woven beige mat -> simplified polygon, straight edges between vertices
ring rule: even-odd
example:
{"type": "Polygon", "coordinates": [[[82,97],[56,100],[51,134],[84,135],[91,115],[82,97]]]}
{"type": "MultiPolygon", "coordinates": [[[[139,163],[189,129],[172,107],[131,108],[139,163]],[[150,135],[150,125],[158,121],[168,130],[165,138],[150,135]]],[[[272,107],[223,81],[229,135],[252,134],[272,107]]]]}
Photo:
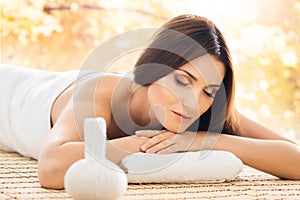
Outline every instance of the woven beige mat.
{"type": "MultiPolygon", "coordinates": [[[[215,184],[142,184],[138,185],[132,184],[128,184],[128,189],[121,199],[126,200],[133,199],[140,200],[144,199],[148,200],[153,199],[300,199],[300,181],[281,180],[262,172],[253,169],[246,166],[235,180],[230,182],[215,184]]],[[[40,187],[37,177],[37,161],[29,158],[23,157],[16,153],[9,153],[0,151],[0,199],[71,199],[65,190],[49,190],[40,187]]]]}

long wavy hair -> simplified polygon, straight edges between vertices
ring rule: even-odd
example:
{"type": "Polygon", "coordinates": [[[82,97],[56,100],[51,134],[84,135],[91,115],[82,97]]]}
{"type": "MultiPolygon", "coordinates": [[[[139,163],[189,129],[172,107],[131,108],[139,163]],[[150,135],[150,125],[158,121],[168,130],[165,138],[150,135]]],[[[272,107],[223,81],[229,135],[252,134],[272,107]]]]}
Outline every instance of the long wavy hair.
{"type": "Polygon", "coordinates": [[[194,59],[205,54],[209,54],[224,64],[226,71],[222,85],[216,95],[212,106],[192,125],[190,129],[196,131],[204,131],[219,132],[231,134],[235,134],[238,128],[238,123],[234,106],[235,82],[233,68],[229,49],[222,34],[214,23],[203,17],[188,14],[175,17],[166,22],[154,35],[149,44],[140,55],[134,67],[134,81],[141,85],[148,85],[167,75],[174,70],[194,59]]]}

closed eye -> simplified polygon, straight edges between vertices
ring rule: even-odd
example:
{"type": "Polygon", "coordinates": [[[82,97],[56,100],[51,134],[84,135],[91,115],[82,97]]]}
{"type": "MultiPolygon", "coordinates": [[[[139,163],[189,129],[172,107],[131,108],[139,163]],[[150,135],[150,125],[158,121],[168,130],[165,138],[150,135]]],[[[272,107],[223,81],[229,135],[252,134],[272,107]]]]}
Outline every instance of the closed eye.
{"type": "Polygon", "coordinates": [[[220,85],[216,84],[209,84],[209,85],[203,88],[203,92],[208,96],[211,98],[215,98],[216,95],[220,87],[220,85]]]}
{"type": "Polygon", "coordinates": [[[186,86],[190,84],[191,83],[187,80],[188,79],[183,76],[184,75],[177,74],[176,76],[175,74],[175,79],[176,83],[182,86],[186,86]]]}
{"type": "Polygon", "coordinates": [[[203,91],[207,96],[211,98],[215,98],[215,92],[211,92],[211,93],[205,90],[203,90],[203,91]]]}

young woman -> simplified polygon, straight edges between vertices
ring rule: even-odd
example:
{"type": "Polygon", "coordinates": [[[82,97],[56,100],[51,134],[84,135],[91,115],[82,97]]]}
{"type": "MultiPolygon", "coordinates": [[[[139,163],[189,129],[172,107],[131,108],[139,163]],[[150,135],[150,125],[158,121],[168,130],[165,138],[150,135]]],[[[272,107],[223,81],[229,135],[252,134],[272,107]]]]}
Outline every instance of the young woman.
{"type": "Polygon", "coordinates": [[[66,171],[70,165],[84,156],[83,133],[83,122],[85,118],[96,117],[103,117],[107,124],[107,158],[117,163],[125,156],[131,153],[140,151],[150,153],[169,153],[185,151],[198,151],[204,149],[225,150],[233,153],[247,165],[285,179],[300,179],[300,147],[293,142],[254,122],[235,110],[234,105],[234,75],[229,50],[220,31],[210,20],[194,15],[181,15],[170,20],[163,25],[154,36],[148,47],[141,54],[134,68],[134,78],[127,77],[111,74],[89,74],[80,78],[61,92],[51,106],[51,129],[41,148],[38,160],[38,174],[41,185],[47,188],[63,188],[63,179],[66,171]]]}

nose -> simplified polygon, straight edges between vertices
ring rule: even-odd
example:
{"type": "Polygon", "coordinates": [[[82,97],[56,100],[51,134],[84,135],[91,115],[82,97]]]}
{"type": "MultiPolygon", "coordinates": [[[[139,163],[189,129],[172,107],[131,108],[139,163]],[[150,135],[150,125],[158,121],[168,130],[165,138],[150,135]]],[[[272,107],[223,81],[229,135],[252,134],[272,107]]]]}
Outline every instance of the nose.
{"type": "Polygon", "coordinates": [[[182,102],[182,106],[186,109],[187,109],[192,112],[197,112],[199,108],[199,102],[197,97],[199,96],[196,94],[191,90],[189,93],[189,94],[184,95],[181,102],[182,102]]]}

